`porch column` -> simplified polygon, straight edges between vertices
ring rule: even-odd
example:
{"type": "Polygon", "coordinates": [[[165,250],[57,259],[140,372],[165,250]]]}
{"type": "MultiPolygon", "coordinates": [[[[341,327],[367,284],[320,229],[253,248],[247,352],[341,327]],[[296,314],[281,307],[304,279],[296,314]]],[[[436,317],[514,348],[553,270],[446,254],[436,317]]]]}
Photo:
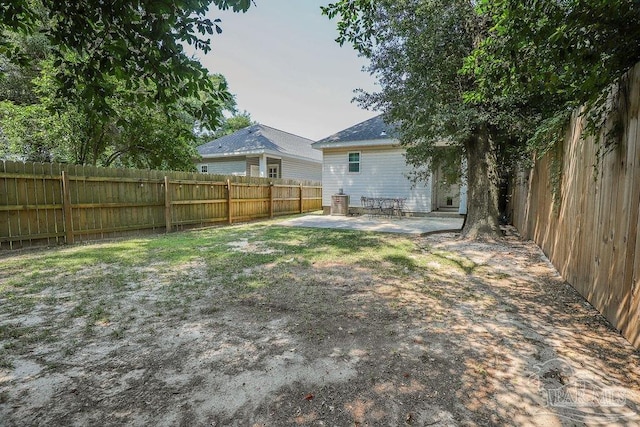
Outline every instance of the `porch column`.
{"type": "Polygon", "coordinates": [[[259,169],[260,177],[266,177],[267,175],[267,156],[264,154],[259,157],[259,169]]]}

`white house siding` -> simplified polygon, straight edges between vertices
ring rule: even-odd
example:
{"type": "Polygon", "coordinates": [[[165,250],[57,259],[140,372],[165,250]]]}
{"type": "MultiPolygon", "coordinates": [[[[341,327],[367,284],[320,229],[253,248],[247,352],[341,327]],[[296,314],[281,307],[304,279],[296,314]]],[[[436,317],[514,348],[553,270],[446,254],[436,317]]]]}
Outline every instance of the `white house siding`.
{"type": "Polygon", "coordinates": [[[247,158],[246,159],[246,163],[245,176],[252,177],[259,177],[260,175],[259,164],[260,166],[260,161],[259,157],[249,157],[247,158]],[[252,166],[253,168],[253,174],[252,171],[252,166]]]}
{"type": "Polygon", "coordinates": [[[206,159],[197,164],[197,170],[201,171],[201,165],[207,165],[209,174],[224,175],[245,175],[246,171],[246,163],[245,159],[238,159],[234,160],[228,159],[219,160],[213,159],[206,159]]]}
{"type": "Polygon", "coordinates": [[[341,188],[350,198],[350,207],[360,207],[360,197],[383,197],[406,198],[406,208],[407,212],[426,213],[431,211],[431,178],[428,183],[421,182],[416,184],[414,189],[411,181],[408,177],[411,167],[406,164],[405,149],[396,147],[363,147],[357,148],[324,149],[322,180],[323,184],[323,206],[327,207],[331,205],[331,196],[338,193],[341,188]],[[348,173],[348,156],[349,152],[360,152],[360,173],[348,173]]]}
{"type": "Polygon", "coordinates": [[[322,164],[302,160],[286,158],[282,158],[281,169],[280,173],[282,178],[288,179],[307,180],[320,182],[322,179],[322,164]]]}

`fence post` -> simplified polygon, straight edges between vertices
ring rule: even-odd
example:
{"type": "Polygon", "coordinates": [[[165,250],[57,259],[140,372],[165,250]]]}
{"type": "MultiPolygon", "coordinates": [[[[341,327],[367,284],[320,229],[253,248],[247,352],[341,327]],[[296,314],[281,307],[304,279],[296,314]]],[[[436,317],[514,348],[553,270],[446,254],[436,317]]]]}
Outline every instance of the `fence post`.
{"type": "Polygon", "coordinates": [[[231,224],[233,220],[232,215],[232,191],[230,179],[226,179],[227,197],[228,217],[228,223],[231,224]]]}
{"type": "Polygon", "coordinates": [[[165,232],[169,234],[172,230],[172,218],[171,197],[170,189],[169,187],[170,181],[168,176],[164,176],[165,198],[165,232]]]}
{"type": "Polygon", "coordinates": [[[74,242],[73,224],[72,217],[72,211],[70,191],[70,182],[68,174],[64,171],[62,171],[62,180],[63,202],[63,207],[65,228],[66,242],[68,244],[73,244],[74,242]]]}
{"type": "Polygon", "coordinates": [[[299,190],[299,197],[300,213],[302,213],[304,212],[303,207],[303,185],[304,184],[300,183],[299,190]]]}
{"type": "Polygon", "coordinates": [[[274,197],[273,193],[274,189],[274,185],[272,181],[269,184],[269,215],[270,219],[272,219],[274,215],[274,197]]]}

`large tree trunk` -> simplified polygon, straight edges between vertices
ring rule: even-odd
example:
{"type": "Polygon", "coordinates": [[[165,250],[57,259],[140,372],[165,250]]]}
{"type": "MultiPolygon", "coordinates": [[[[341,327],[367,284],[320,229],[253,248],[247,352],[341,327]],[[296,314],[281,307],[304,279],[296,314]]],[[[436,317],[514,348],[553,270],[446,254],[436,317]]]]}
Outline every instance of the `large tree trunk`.
{"type": "Polygon", "coordinates": [[[470,239],[494,239],[502,236],[498,220],[499,213],[498,204],[498,177],[495,145],[487,127],[480,126],[474,136],[465,143],[467,158],[467,180],[468,184],[467,203],[467,215],[462,232],[462,237],[470,239]]]}

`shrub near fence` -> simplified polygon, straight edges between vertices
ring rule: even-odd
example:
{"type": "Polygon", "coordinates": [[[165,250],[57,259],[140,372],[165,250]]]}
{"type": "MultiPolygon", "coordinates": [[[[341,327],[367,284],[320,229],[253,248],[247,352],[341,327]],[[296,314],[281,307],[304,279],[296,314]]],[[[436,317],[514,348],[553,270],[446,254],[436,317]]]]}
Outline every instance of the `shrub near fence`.
{"type": "Polygon", "coordinates": [[[241,177],[230,177],[182,172],[103,168],[73,165],[29,163],[0,161],[0,248],[10,249],[34,245],[68,243],[97,239],[144,231],[168,231],[190,227],[250,220],[311,211],[322,209],[321,187],[318,183],[241,177]]]}

